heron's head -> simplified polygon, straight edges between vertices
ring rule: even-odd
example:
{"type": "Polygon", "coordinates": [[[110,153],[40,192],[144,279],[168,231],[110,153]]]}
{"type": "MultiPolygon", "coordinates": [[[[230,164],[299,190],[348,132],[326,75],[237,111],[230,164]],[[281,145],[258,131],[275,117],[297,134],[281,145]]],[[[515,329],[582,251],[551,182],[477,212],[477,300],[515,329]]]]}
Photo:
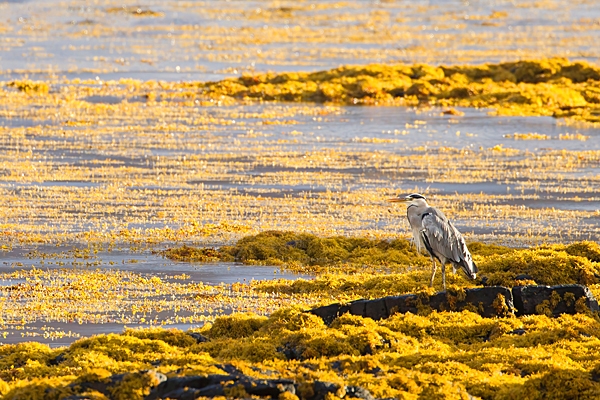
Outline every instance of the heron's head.
{"type": "Polygon", "coordinates": [[[420,204],[426,204],[426,198],[422,195],[418,193],[414,193],[406,196],[398,195],[400,196],[388,199],[389,202],[402,202],[419,205],[420,204]]]}

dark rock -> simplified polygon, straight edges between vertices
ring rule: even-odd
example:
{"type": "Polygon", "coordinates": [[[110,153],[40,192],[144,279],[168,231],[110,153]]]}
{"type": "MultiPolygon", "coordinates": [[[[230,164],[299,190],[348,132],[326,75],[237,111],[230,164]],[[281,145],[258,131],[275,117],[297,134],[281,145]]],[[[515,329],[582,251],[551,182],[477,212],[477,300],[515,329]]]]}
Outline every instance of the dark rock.
{"type": "Polygon", "coordinates": [[[330,305],[326,306],[319,307],[308,311],[309,312],[322,318],[324,322],[328,325],[332,323],[334,319],[349,311],[350,306],[346,305],[340,305],[339,303],[335,303],[330,305]]]}
{"type": "MultiPolygon", "coordinates": [[[[483,317],[505,316],[514,312],[518,315],[545,314],[556,316],[565,313],[574,314],[578,312],[593,311],[599,311],[599,306],[597,301],[587,287],[580,285],[538,286],[520,286],[510,289],[499,286],[492,286],[480,288],[467,289],[463,292],[443,291],[430,296],[410,294],[399,296],[390,296],[373,300],[357,300],[346,305],[334,304],[307,311],[323,318],[326,324],[331,324],[334,319],[346,312],[355,315],[372,318],[376,320],[388,317],[396,313],[403,313],[410,312],[415,314],[429,310],[444,311],[457,311],[468,310],[479,313],[483,317]]],[[[294,359],[293,353],[289,359],[294,359]]]]}
{"type": "Polygon", "coordinates": [[[470,304],[478,308],[478,312],[481,316],[486,317],[504,316],[515,311],[515,307],[513,302],[513,298],[511,290],[507,288],[499,286],[491,286],[491,287],[468,289],[466,291],[466,297],[463,304],[461,302],[461,309],[470,304]],[[501,295],[504,299],[504,304],[498,304],[501,295]]]}
{"type": "Polygon", "coordinates": [[[262,380],[253,379],[249,378],[241,379],[239,383],[243,385],[247,393],[253,396],[277,398],[284,392],[288,392],[294,394],[296,393],[294,381],[286,379],[262,380]]]}
{"type": "Polygon", "coordinates": [[[371,393],[366,389],[358,386],[346,386],[345,391],[346,389],[346,394],[345,398],[355,398],[367,400],[375,400],[375,399],[371,393]]]}
{"type": "Polygon", "coordinates": [[[48,361],[48,364],[52,366],[54,366],[58,365],[63,362],[66,361],[65,352],[61,353],[54,358],[48,361]]]}
{"type": "MultiPolygon", "coordinates": [[[[210,397],[225,396],[225,391],[223,385],[220,383],[214,383],[199,389],[195,390],[195,397],[210,397]]],[[[168,398],[173,398],[169,393],[165,396],[168,398]]]]}
{"type": "Polygon", "coordinates": [[[438,293],[430,297],[428,305],[434,310],[441,311],[461,311],[467,309],[478,313],[484,317],[488,317],[503,316],[510,313],[514,310],[511,291],[507,288],[495,286],[481,288],[467,289],[462,293],[455,293],[448,291],[438,293]]]}
{"type": "Polygon", "coordinates": [[[536,286],[517,286],[512,289],[514,301],[518,316],[525,315],[542,314],[557,316],[564,313],[573,314],[587,310],[592,311],[598,311],[598,303],[588,288],[582,285],[536,286]]]}
{"type": "MultiPolygon", "coordinates": [[[[75,393],[64,399],[71,400],[85,400],[90,398],[82,394],[89,390],[95,390],[110,398],[114,398],[118,393],[118,385],[125,379],[129,379],[133,375],[140,376],[150,374],[154,375],[146,382],[154,382],[158,380],[159,384],[152,389],[146,400],[170,399],[175,400],[191,400],[199,398],[221,397],[231,395],[231,391],[243,394],[242,387],[248,397],[278,399],[284,393],[296,394],[297,383],[289,379],[258,379],[245,375],[230,364],[214,365],[223,370],[231,371],[233,374],[216,374],[205,376],[184,376],[168,378],[164,375],[153,370],[141,371],[114,375],[101,381],[81,382],[69,385],[70,390],[75,393]]],[[[327,382],[315,381],[313,385],[313,395],[309,400],[324,400],[328,394],[343,394],[344,390],[339,385],[327,382]]],[[[356,398],[369,400],[373,398],[367,389],[356,386],[349,386],[345,388],[347,398],[356,398]]],[[[58,398],[62,395],[57,389],[51,388],[46,391],[45,396],[52,398],[58,398]]]]}
{"type": "MultiPolygon", "coordinates": [[[[168,393],[165,397],[160,397],[160,399],[166,398],[174,400],[194,400],[201,396],[197,394],[200,389],[196,389],[183,387],[181,388],[176,388],[172,391],[168,393]]],[[[145,399],[159,399],[159,397],[150,397],[154,394],[152,393],[145,399]]]]}
{"type": "Polygon", "coordinates": [[[186,394],[180,389],[201,389],[217,383],[225,382],[230,379],[230,375],[211,375],[207,376],[193,376],[175,377],[169,378],[165,381],[161,383],[147,396],[147,400],[157,399],[167,397],[177,399],[182,398],[181,396],[186,394]]]}
{"type": "MultiPolygon", "coordinates": [[[[242,386],[248,395],[269,398],[277,398],[284,392],[289,392],[295,394],[295,385],[294,381],[285,379],[275,379],[269,380],[252,378],[237,372],[235,375],[219,375],[178,377],[170,378],[156,387],[146,398],[146,400],[152,400],[165,398],[181,400],[194,399],[200,397],[214,397],[226,395],[226,389],[233,388],[237,386],[242,386]]],[[[217,367],[223,369],[223,364],[217,367]]]]}
{"type": "Polygon", "coordinates": [[[515,329],[509,332],[508,333],[508,334],[521,335],[525,334],[526,332],[526,330],[522,328],[517,328],[519,329],[515,329]]]}
{"type": "Polygon", "coordinates": [[[452,305],[448,300],[448,292],[444,291],[430,296],[428,300],[424,299],[421,299],[422,304],[429,306],[432,310],[441,311],[457,311],[457,307],[452,305]]]}
{"type": "Polygon", "coordinates": [[[520,274],[513,278],[517,281],[522,280],[530,280],[534,281],[535,280],[531,275],[525,274],[520,274]]]}
{"type": "Polygon", "coordinates": [[[277,347],[276,351],[283,354],[287,360],[300,360],[300,361],[304,360],[303,354],[305,349],[302,348],[297,345],[287,342],[289,343],[285,343],[283,347],[277,347]]]}
{"type": "Polygon", "coordinates": [[[380,367],[376,367],[366,371],[364,372],[372,374],[376,376],[382,373],[383,371],[380,367]]]}
{"type": "Polygon", "coordinates": [[[409,312],[417,314],[420,307],[440,311],[460,311],[466,309],[476,312],[485,317],[503,316],[512,313],[514,309],[511,290],[504,287],[495,286],[481,288],[467,289],[462,293],[440,292],[428,297],[411,294],[400,296],[390,296],[373,300],[357,300],[344,306],[337,304],[318,308],[308,311],[323,318],[326,324],[330,324],[338,316],[346,312],[355,315],[371,318],[375,320],[386,318],[396,313],[404,313],[409,312]]]}
{"type": "Polygon", "coordinates": [[[366,316],[366,306],[369,301],[367,300],[356,300],[358,301],[351,302],[349,305],[349,310],[350,314],[360,316],[366,316]]]}
{"type": "Polygon", "coordinates": [[[307,400],[324,400],[329,393],[336,394],[340,388],[340,386],[336,384],[328,382],[318,381],[313,382],[313,389],[314,395],[307,400]]]}
{"type": "Polygon", "coordinates": [[[396,313],[405,313],[410,312],[414,314],[418,313],[417,303],[418,297],[415,295],[409,294],[411,295],[393,296],[389,296],[384,298],[385,304],[390,316],[396,313]]]}
{"type": "MultiPolygon", "coordinates": [[[[149,381],[159,381],[158,387],[168,379],[165,375],[154,370],[143,370],[141,371],[118,374],[113,375],[105,379],[94,381],[71,383],[68,387],[74,394],[68,398],[73,399],[83,400],[89,398],[81,393],[91,390],[97,391],[111,398],[114,387],[120,384],[125,379],[131,378],[138,379],[140,377],[144,378],[144,375],[149,375],[152,379],[149,381]]],[[[53,398],[61,395],[57,390],[57,389],[52,388],[45,391],[48,398],[53,398]]]]}
{"type": "Polygon", "coordinates": [[[338,371],[338,372],[342,372],[343,371],[342,364],[340,361],[335,361],[331,364],[331,368],[338,371]]]}
{"type": "Polygon", "coordinates": [[[188,334],[195,339],[197,343],[199,343],[208,342],[210,339],[199,333],[193,332],[188,334]]]}
{"type": "Polygon", "coordinates": [[[243,374],[241,371],[234,366],[230,364],[219,364],[215,366],[222,370],[228,374],[233,375],[242,376],[243,374]]]}
{"type": "Polygon", "coordinates": [[[390,317],[385,303],[385,298],[375,299],[376,300],[367,301],[365,307],[365,312],[364,316],[377,320],[390,317]]]}

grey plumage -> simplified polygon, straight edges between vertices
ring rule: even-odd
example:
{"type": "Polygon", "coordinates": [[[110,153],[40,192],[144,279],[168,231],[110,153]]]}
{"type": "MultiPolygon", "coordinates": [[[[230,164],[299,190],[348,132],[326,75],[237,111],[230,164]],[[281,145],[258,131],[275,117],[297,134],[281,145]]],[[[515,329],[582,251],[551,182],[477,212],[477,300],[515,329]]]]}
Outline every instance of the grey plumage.
{"type": "Polygon", "coordinates": [[[435,260],[439,260],[442,267],[442,278],[444,290],[446,289],[445,274],[445,265],[450,262],[455,274],[457,268],[461,268],[470,279],[476,279],[477,268],[468,249],[465,241],[462,235],[448,219],[440,209],[429,206],[424,196],[415,193],[404,197],[398,197],[389,200],[393,202],[408,202],[407,216],[412,232],[415,245],[419,251],[426,249],[432,259],[433,269],[430,283],[432,287],[437,268],[435,260]]]}

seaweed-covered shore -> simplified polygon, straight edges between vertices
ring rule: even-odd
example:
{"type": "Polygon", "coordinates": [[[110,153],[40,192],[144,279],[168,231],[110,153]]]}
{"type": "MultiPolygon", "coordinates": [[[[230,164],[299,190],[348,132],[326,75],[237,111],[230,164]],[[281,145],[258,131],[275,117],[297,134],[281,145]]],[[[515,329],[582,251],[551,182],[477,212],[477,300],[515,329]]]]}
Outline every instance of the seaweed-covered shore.
{"type": "MultiPolygon", "coordinates": [[[[127,399],[160,398],[161,392],[170,398],[207,397],[248,398],[252,393],[259,398],[271,398],[274,392],[281,399],[385,398],[496,399],[594,398],[600,395],[600,319],[597,313],[580,309],[578,314],[553,317],[551,310],[539,308],[537,315],[516,316],[509,313],[502,317],[485,318],[470,310],[437,312],[426,308],[415,313],[395,314],[380,321],[344,313],[328,325],[319,317],[307,312],[307,306],[287,305],[267,316],[248,313],[222,316],[193,331],[155,328],[126,330],[123,334],[105,334],[79,340],[65,348],[53,348],[33,342],[0,346],[0,393],[7,399],[60,399],[72,396],[95,399],[127,399]]],[[[416,253],[407,240],[389,242],[369,239],[338,237],[325,238],[289,232],[266,232],[239,240],[235,245],[218,249],[177,247],[164,251],[165,256],[198,261],[200,255],[231,258],[248,263],[278,263],[284,267],[318,274],[313,280],[259,282],[253,289],[257,293],[286,294],[312,299],[312,305],[415,292],[434,293],[428,286],[429,259],[416,253]],[[379,262],[383,258],[390,260],[385,266],[379,262]]],[[[471,247],[485,284],[540,284],[573,283],[588,285],[597,297],[600,293],[600,247],[595,242],[577,242],[567,245],[551,245],[517,249],[472,242],[471,247]]],[[[458,274],[449,278],[450,290],[458,293],[464,288],[481,286],[482,281],[472,282],[458,274]]]]}
{"type": "Polygon", "coordinates": [[[591,296],[600,297],[600,231],[597,189],[600,173],[599,5],[590,0],[511,2],[302,1],[286,0],[182,2],[140,1],[74,2],[29,0],[0,3],[0,344],[0,398],[64,400],[234,398],[272,398],[280,400],[393,399],[600,399],[600,319],[591,296]],[[450,273],[446,293],[429,288],[430,262],[410,245],[403,208],[390,208],[385,201],[391,194],[422,192],[463,231],[481,272],[474,282],[450,273]],[[467,303],[482,292],[489,293],[487,305],[467,303]],[[560,292],[540,285],[567,285],[578,290],[560,292]],[[546,294],[541,302],[525,302],[535,290],[546,294]],[[309,311],[328,310],[326,321],[309,311]]]}

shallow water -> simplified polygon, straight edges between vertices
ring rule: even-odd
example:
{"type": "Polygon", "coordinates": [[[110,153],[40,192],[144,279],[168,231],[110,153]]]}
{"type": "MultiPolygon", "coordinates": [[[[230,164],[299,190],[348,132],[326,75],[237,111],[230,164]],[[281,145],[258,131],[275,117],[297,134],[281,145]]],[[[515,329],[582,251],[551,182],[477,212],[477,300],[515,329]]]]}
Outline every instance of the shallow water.
{"type": "MultiPolygon", "coordinates": [[[[211,263],[206,264],[202,263],[175,262],[154,254],[133,252],[129,250],[114,250],[94,253],[91,258],[81,258],[65,252],[70,248],[59,248],[47,246],[35,247],[35,251],[41,252],[48,255],[48,261],[44,257],[28,256],[34,248],[27,247],[16,249],[3,253],[0,266],[0,273],[14,272],[19,263],[19,269],[29,269],[34,268],[46,270],[69,268],[85,268],[89,270],[107,270],[128,271],[147,276],[158,276],[168,280],[169,276],[185,274],[189,276],[188,281],[210,285],[216,285],[248,282],[252,280],[290,279],[306,278],[310,276],[296,274],[287,272],[276,266],[244,265],[240,263],[227,262],[211,263]],[[57,265],[56,260],[62,260],[65,265],[57,265]]],[[[23,282],[19,279],[5,280],[0,278],[0,286],[6,286],[23,282]]]]}
{"type": "MultiPolygon", "coordinates": [[[[259,202],[325,198],[331,193],[423,192],[438,197],[460,195],[465,200],[481,194],[497,197],[494,204],[526,207],[530,209],[588,211],[591,217],[600,209],[591,189],[600,173],[600,164],[584,152],[600,150],[600,128],[566,126],[549,117],[491,117],[488,110],[459,109],[465,115],[446,115],[441,108],[418,109],[397,107],[335,107],[305,104],[242,105],[199,108],[185,111],[184,118],[202,118],[208,121],[199,129],[186,129],[165,132],[155,127],[153,120],[137,120],[141,127],[132,131],[119,120],[107,122],[101,133],[38,124],[36,133],[14,138],[7,136],[0,140],[0,151],[21,151],[26,160],[30,155],[45,169],[80,167],[82,176],[48,174],[41,178],[34,174],[26,181],[6,168],[0,184],[6,195],[23,199],[22,211],[5,213],[4,224],[19,224],[26,220],[42,233],[114,230],[125,222],[131,230],[181,226],[181,219],[209,224],[236,217],[243,225],[251,218],[272,215],[276,222],[259,221],[270,229],[296,229],[276,214],[286,215],[296,209],[284,204],[266,214],[271,204],[266,203],[257,210],[237,211],[239,206],[221,207],[191,217],[189,204],[203,204],[209,196],[225,197],[217,201],[233,204],[231,196],[241,202],[259,202]],[[172,221],[156,218],[163,202],[182,200],[175,209],[187,213],[172,221]],[[515,140],[514,134],[540,134],[547,140],[515,140]],[[581,140],[561,140],[561,135],[570,135],[581,140]],[[54,210],[57,197],[66,202],[54,210]],[[577,197],[590,198],[583,203],[577,197]],[[117,192],[109,184],[120,188],[117,192]]],[[[467,212],[465,216],[453,216],[459,227],[466,226],[475,234],[490,232],[490,227],[467,221],[478,213],[467,212]]],[[[363,219],[361,229],[386,230],[387,223],[380,216],[363,219]]],[[[498,233],[527,230],[527,223],[520,225],[499,219],[498,233]]],[[[338,215],[336,221],[347,234],[363,234],[347,223],[353,216],[338,215]]],[[[568,233],[571,228],[560,222],[543,222],[539,228],[541,232],[550,223],[568,233]]],[[[593,226],[577,228],[593,239],[593,226]]],[[[316,205],[310,212],[317,215],[324,211],[316,205]]],[[[360,200],[363,204],[373,203],[374,198],[360,200]]]]}
{"type": "Polygon", "coordinates": [[[307,275],[289,273],[274,266],[254,266],[231,263],[217,263],[207,264],[174,262],[149,253],[120,250],[89,252],[71,247],[37,246],[17,248],[4,253],[0,267],[0,298],[3,302],[0,318],[3,322],[0,328],[0,345],[33,340],[49,344],[53,347],[67,345],[79,338],[102,333],[122,332],[126,328],[157,327],[186,329],[201,327],[205,319],[224,314],[252,311],[258,306],[256,294],[236,289],[235,284],[248,285],[257,280],[311,278],[307,275]],[[92,280],[106,278],[108,297],[103,301],[101,291],[86,300],[85,292],[96,292],[93,286],[89,289],[78,286],[87,280],[86,275],[92,280]],[[15,272],[22,275],[25,271],[36,272],[22,277],[14,277],[15,272]],[[15,314],[15,309],[28,311],[32,315],[15,314]],[[160,278],[159,287],[152,279],[160,278]]]}
{"type": "Polygon", "coordinates": [[[597,61],[600,54],[594,44],[600,29],[594,21],[600,16],[600,7],[596,2],[578,1],[511,2],[507,1],[433,1],[422,3],[407,1],[363,1],[299,3],[292,1],[177,2],[169,3],[150,0],[141,4],[133,1],[97,3],[30,0],[0,3],[3,27],[0,57],[0,68],[7,79],[25,76],[36,79],[51,77],[117,79],[121,78],[175,80],[218,80],[245,72],[268,71],[310,71],[333,68],[345,64],[433,62],[437,64],[478,63],[556,56],[597,61]],[[144,14],[148,10],[159,14],[144,14]]]}

